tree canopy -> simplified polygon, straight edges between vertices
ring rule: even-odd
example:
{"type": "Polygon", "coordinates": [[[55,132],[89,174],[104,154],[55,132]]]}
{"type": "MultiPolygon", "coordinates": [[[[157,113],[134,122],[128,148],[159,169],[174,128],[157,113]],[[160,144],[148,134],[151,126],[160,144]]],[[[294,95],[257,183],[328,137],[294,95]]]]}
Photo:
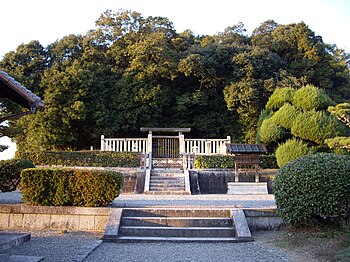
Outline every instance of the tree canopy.
{"type": "MultiPolygon", "coordinates": [[[[140,13],[122,10],[115,12],[108,10],[101,15],[96,22],[96,27],[83,35],[67,35],[44,48],[37,40],[21,45],[14,51],[7,53],[0,62],[1,68],[44,99],[46,108],[34,115],[10,122],[10,127],[6,134],[11,136],[17,142],[19,150],[76,150],[87,148],[91,145],[98,147],[100,135],[113,136],[138,136],[140,126],[159,127],[192,127],[191,135],[195,137],[225,137],[229,135],[238,142],[255,140],[259,114],[276,88],[286,87],[297,90],[308,83],[317,86],[338,103],[350,99],[349,54],[333,45],[326,44],[304,23],[281,25],[271,20],[264,22],[249,37],[242,23],[229,26],[221,32],[214,35],[196,36],[189,30],[178,33],[169,19],[164,17],[143,17],[140,13]]],[[[1,102],[1,107],[6,107],[6,102],[1,102]]]]}

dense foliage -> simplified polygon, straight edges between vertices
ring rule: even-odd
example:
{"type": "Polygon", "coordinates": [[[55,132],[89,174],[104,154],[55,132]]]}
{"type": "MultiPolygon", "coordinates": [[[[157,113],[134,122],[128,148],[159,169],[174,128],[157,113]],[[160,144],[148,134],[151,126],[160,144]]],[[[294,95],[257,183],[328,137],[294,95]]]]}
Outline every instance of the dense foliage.
{"type": "Polygon", "coordinates": [[[91,207],[106,206],[118,196],[124,182],[122,174],[111,171],[99,171],[75,169],[53,169],[37,168],[35,169],[27,169],[21,172],[21,189],[23,196],[23,200],[27,203],[34,205],[45,206],[84,206],[91,207]]]}
{"type": "Polygon", "coordinates": [[[27,168],[34,168],[35,166],[33,163],[28,160],[24,159],[12,159],[10,160],[4,160],[0,161],[0,191],[3,192],[8,192],[16,190],[17,187],[20,182],[20,177],[21,171],[27,168]]]}
{"type": "MultiPolygon", "coordinates": [[[[195,36],[191,31],[177,32],[169,19],[162,17],[142,17],[140,13],[122,10],[118,12],[105,11],[96,22],[96,28],[83,35],[67,35],[44,48],[37,40],[22,44],[14,51],[7,53],[0,62],[0,67],[32,91],[43,98],[46,106],[36,114],[10,122],[10,129],[0,131],[16,140],[19,151],[66,150],[81,150],[91,147],[98,148],[100,135],[104,133],[107,137],[138,136],[140,126],[159,127],[192,127],[192,137],[216,138],[230,136],[237,142],[254,142],[256,135],[256,130],[259,114],[276,88],[285,87],[297,89],[308,83],[323,89],[335,100],[350,99],[349,55],[335,46],[324,43],[304,22],[282,25],[270,20],[263,23],[248,37],[242,23],[227,27],[223,32],[208,36],[195,36]]],[[[5,101],[1,101],[1,107],[13,111],[18,110],[5,101]]],[[[285,95],[284,101],[290,102],[289,93],[295,92],[290,89],[285,95]]],[[[280,107],[277,100],[271,108],[280,107]]]]}
{"type": "Polygon", "coordinates": [[[274,192],[278,209],[278,213],[285,222],[296,225],[309,224],[316,221],[333,219],[334,220],[349,219],[350,215],[350,157],[343,155],[319,153],[299,158],[283,166],[279,171],[274,181],[274,192]]]}
{"type": "Polygon", "coordinates": [[[28,159],[37,165],[51,165],[74,166],[79,166],[106,167],[138,167],[140,164],[140,153],[124,152],[100,151],[41,151],[37,152],[17,152],[17,156],[28,159]]]}

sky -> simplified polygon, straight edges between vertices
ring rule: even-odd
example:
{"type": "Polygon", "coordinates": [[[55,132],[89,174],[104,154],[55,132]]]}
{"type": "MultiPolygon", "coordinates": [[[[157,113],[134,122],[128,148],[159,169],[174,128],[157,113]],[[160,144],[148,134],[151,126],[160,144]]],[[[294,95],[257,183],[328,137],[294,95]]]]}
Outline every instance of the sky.
{"type": "Polygon", "coordinates": [[[116,11],[122,9],[140,12],[143,17],[152,16],[161,16],[169,18],[177,32],[189,29],[196,35],[212,35],[223,31],[227,27],[242,22],[250,35],[253,30],[266,20],[271,19],[280,24],[297,23],[303,21],[318,35],[323,37],[324,42],[336,45],[350,53],[350,36],[349,32],[350,20],[350,0],[344,0],[217,0],[213,1],[193,0],[97,0],[10,0],[1,0],[1,14],[0,18],[1,28],[0,59],[5,53],[15,50],[18,45],[34,40],[39,40],[42,45],[46,46],[63,37],[70,34],[84,34],[95,27],[95,22],[103,11],[109,9],[116,11]]]}
{"type": "MultiPolygon", "coordinates": [[[[84,34],[89,30],[95,28],[95,22],[104,11],[108,9],[115,11],[122,9],[136,11],[144,17],[151,16],[160,16],[169,18],[173,23],[175,30],[180,33],[189,28],[196,35],[212,35],[223,31],[227,27],[235,25],[240,22],[244,24],[248,35],[264,21],[271,19],[280,24],[298,23],[304,21],[315,34],[322,36],[324,42],[336,45],[350,53],[350,0],[344,0],[217,0],[213,1],[191,0],[78,0],[1,0],[0,11],[1,36],[0,47],[0,60],[7,52],[14,51],[20,44],[29,42],[37,39],[44,47],[69,34],[84,34]]],[[[12,145],[10,149],[0,154],[0,159],[11,157],[15,149],[12,145]]],[[[2,144],[11,144],[8,140],[2,144]]]]}

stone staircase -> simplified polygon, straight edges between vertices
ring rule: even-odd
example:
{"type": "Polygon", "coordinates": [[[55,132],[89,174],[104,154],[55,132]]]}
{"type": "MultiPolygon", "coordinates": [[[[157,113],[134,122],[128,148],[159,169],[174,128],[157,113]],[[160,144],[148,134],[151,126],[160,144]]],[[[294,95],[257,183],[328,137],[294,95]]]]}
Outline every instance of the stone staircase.
{"type": "Polygon", "coordinates": [[[149,191],[145,192],[147,194],[158,194],[167,195],[171,194],[172,195],[177,194],[181,195],[186,194],[191,194],[185,190],[185,178],[183,170],[177,169],[153,169],[151,171],[150,178],[149,191]]]}
{"type": "Polygon", "coordinates": [[[105,232],[104,240],[111,242],[149,242],[153,241],[188,242],[233,242],[252,241],[250,234],[242,237],[237,232],[231,210],[227,209],[207,209],[165,208],[141,208],[137,209],[123,209],[121,214],[119,227],[117,231],[117,235],[107,234],[105,232]]]}

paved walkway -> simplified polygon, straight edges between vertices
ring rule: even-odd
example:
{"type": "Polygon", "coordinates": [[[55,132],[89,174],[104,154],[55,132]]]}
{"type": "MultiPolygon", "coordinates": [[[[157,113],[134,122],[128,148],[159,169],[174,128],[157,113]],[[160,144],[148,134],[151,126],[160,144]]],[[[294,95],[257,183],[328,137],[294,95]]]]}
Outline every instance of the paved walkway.
{"type": "Polygon", "coordinates": [[[237,195],[217,194],[195,195],[155,195],[133,194],[122,194],[113,201],[113,206],[118,207],[156,207],[171,206],[194,207],[198,206],[213,207],[221,207],[254,208],[276,208],[274,195],[270,194],[262,195],[237,195]]]}

